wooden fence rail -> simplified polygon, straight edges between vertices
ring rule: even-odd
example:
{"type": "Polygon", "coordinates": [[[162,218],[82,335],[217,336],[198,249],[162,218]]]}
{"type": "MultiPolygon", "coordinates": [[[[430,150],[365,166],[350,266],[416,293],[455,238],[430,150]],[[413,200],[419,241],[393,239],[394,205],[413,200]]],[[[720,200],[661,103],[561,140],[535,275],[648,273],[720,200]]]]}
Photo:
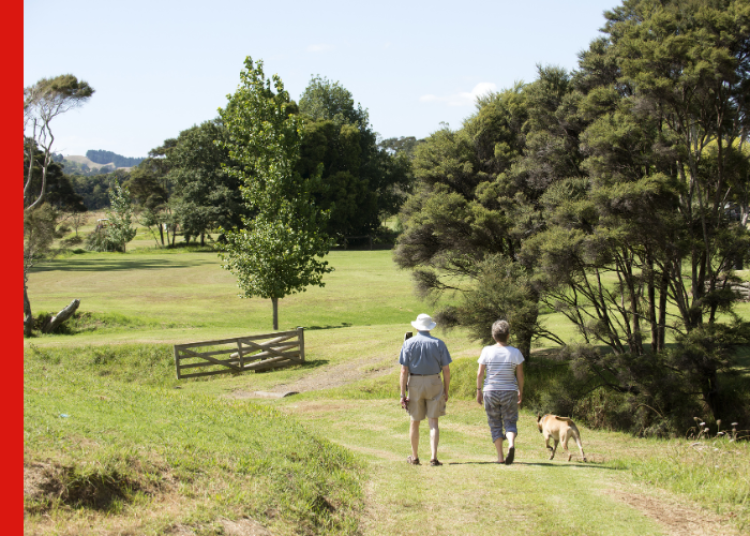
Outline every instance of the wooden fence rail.
{"type": "Polygon", "coordinates": [[[261,335],[174,345],[174,353],[177,378],[179,379],[227,373],[238,373],[246,371],[264,371],[304,362],[304,329],[300,327],[295,330],[261,335]],[[186,370],[196,370],[185,374],[186,370]]]}

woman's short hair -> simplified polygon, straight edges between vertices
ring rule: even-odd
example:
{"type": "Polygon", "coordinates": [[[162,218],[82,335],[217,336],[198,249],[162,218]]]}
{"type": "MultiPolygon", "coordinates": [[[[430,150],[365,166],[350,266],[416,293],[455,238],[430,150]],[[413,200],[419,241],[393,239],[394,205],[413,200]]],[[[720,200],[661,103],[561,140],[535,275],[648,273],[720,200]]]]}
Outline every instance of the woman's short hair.
{"type": "Polygon", "coordinates": [[[505,320],[498,320],[493,323],[491,330],[492,336],[495,341],[503,343],[506,343],[508,340],[510,329],[509,323],[505,320]]]}

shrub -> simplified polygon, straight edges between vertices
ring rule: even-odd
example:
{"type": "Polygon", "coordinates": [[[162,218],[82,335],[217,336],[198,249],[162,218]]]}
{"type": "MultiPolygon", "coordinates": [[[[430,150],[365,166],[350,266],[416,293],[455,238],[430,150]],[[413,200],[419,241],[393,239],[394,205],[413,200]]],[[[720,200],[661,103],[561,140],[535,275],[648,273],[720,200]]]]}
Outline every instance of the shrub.
{"type": "Polygon", "coordinates": [[[67,246],[74,246],[83,243],[83,238],[77,235],[70,237],[61,240],[61,244],[67,246]]]}

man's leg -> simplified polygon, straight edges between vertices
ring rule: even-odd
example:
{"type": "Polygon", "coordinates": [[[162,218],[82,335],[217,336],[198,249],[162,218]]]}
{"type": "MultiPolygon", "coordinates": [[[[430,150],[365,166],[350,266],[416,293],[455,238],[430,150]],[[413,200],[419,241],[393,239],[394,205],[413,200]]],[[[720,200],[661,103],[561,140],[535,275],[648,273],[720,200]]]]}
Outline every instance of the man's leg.
{"type": "Polygon", "coordinates": [[[428,418],[428,422],[430,430],[431,460],[437,460],[437,451],[439,440],[439,433],[438,418],[428,418]]]}
{"type": "Polygon", "coordinates": [[[506,432],[506,436],[508,440],[509,444],[509,448],[514,448],[514,441],[516,434],[517,433],[511,432],[506,432]]]}
{"type": "Polygon", "coordinates": [[[414,459],[418,459],[419,435],[419,428],[421,421],[411,420],[410,425],[410,438],[412,450],[412,456],[414,459]]]}

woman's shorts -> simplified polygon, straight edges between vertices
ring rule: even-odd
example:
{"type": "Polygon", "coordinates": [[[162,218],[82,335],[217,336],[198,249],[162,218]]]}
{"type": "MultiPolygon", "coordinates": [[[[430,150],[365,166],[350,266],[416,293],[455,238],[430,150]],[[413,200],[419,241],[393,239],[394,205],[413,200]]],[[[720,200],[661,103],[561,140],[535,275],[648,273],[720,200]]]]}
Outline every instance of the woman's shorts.
{"type": "Polygon", "coordinates": [[[483,391],[484,407],[487,415],[487,419],[492,436],[493,443],[498,439],[505,439],[505,435],[503,432],[503,426],[505,429],[505,433],[511,432],[517,435],[518,405],[518,392],[509,390],[497,391],[483,391]]]}

